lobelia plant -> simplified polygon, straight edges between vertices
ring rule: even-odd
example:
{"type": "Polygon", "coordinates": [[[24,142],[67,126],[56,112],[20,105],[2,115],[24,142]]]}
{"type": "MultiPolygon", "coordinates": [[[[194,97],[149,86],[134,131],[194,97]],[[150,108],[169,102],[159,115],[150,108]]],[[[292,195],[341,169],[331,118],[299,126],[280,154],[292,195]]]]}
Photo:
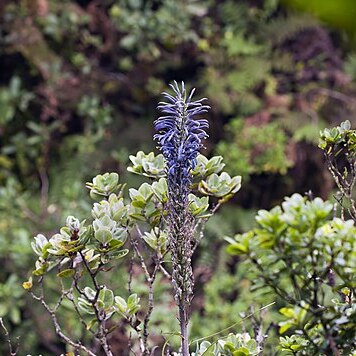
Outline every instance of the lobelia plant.
{"type": "Polygon", "coordinates": [[[100,349],[107,355],[113,355],[108,337],[118,328],[128,324],[131,330],[127,337],[129,346],[136,354],[149,355],[158,345],[150,345],[149,338],[151,333],[150,320],[154,306],[154,284],[159,274],[171,282],[177,307],[181,341],[180,353],[185,356],[189,355],[189,343],[188,326],[190,318],[190,304],[195,291],[191,258],[204,235],[205,223],[211,215],[241,188],[241,176],[231,178],[223,169],[222,156],[208,159],[199,153],[207,136],[208,120],[198,118],[210,108],[203,104],[205,98],[193,102],[194,89],[188,96],[183,82],[180,87],[176,82],[171,86],[174,95],[163,93],[167,102],[160,103],[158,108],[164,114],[153,123],[157,132],[154,137],[158,141],[162,154],[138,152],[136,156],[129,156],[132,164],[128,171],[152,179],[151,184],[145,182],[138,189],[130,188],[128,197],[125,193],[125,184],[121,183],[117,173],[106,173],[95,177],[91,183],[87,183],[91,198],[95,200],[92,210],[92,218],[80,222],[76,217],[69,216],[64,227],[49,239],[41,233],[35,237],[32,246],[38,257],[33,275],[23,286],[37,300],[41,303],[53,321],[56,333],[68,347],[68,351],[78,352],[83,351],[90,355],[96,355],[100,349]],[[108,277],[120,259],[131,257],[127,287],[116,291],[107,285],[108,277]],[[142,269],[148,294],[142,297],[132,291],[133,264],[137,264],[142,269]],[[85,331],[65,329],[61,313],[68,309],[76,314],[85,331]],[[47,300],[47,281],[57,278],[61,287],[55,305],[50,305],[47,300]]]}
{"type": "Polygon", "coordinates": [[[158,141],[164,157],[167,163],[166,167],[168,191],[167,212],[167,223],[169,238],[169,246],[172,258],[172,281],[175,292],[175,299],[179,309],[179,320],[182,340],[181,347],[183,356],[189,355],[188,333],[189,307],[193,294],[193,273],[191,263],[194,241],[194,219],[192,214],[189,210],[189,196],[191,192],[192,176],[191,171],[196,164],[196,158],[202,145],[202,139],[207,137],[206,131],[208,124],[206,119],[196,120],[194,116],[206,113],[209,107],[201,103],[206,99],[192,101],[194,89],[187,98],[183,82],[181,90],[176,83],[172,87],[176,97],[164,92],[164,96],[169,102],[161,102],[157,108],[166,116],[162,116],[155,121],[155,128],[159,133],[154,137],[158,141]]]}

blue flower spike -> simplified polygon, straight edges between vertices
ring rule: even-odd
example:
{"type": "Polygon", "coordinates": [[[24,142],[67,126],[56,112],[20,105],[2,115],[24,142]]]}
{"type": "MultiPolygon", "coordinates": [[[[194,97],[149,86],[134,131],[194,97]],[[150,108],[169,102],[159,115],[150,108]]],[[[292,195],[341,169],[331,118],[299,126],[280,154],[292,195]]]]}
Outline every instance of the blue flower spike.
{"type": "Polygon", "coordinates": [[[206,131],[209,126],[207,119],[197,119],[196,117],[207,112],[210,107],[202,103],[207,99],[205,98],[195,101],[192,100],[195,90],[194,88],[187,98],[187,92],[183,81],[180,87],[176,81],[171,86],[175,96],[165,92],[162,94],[167,101],[159,103],[158,108],[164,116],[159,117],[154,123],[157,133],[153,138],[158,141],[161,150],[167,162],[167,170],[168,176],[173,176],[178,174],[185,184],[189,180],[190,170],[194,168],[199,151],[203,145],[202,140],[208,137],[206,131]]]}
{"type": "Polygon", "coordinates": [[[158,142],[166,163],[167,184],[168,188],[167,214],[166,219],[168,230],[168,242],[172,260],[172,281],[175,291],[175,298],[179,311],[179,320],[181,328],[183,355],[189,355],[188,334],[189,310],[193,294],[194,281],[191,260],[193,252],[194,234],[194,217],[189,209],[189,196],[192,187],[192,171],[195,165],[199,151],[203,145],[202,140],[207,139],[208,120],[197,117],[208,112],[209,106],[204,104],[205,98],[193,102],[194,88],[188,96],[183,81],[180,86],[175,81],[171,86],[174,94],[162,93],[166,101],[159,103],[158,108],[162,114],[154,123],[157,132],[154,137],[158,142]]]}

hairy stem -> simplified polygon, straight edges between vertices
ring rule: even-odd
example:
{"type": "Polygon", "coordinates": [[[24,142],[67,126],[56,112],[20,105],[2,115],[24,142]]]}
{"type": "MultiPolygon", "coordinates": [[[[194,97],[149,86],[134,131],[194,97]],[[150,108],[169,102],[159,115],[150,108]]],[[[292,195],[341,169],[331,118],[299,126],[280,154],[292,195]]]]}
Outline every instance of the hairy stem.
{"type": "Polygon", "coordinates": [[[180,301],[179,306],[179,316],[181,335],[181,352],[183,356],[189,356],[189,342],[188,327],[188,323],[189,319],[188,318],[187,309],[185,304],[184,301],[180,301]]]}
{"type": "Polygon", "coordinates": [[[170,234],[170,238],[169,243],[172,256],[172,281],[175,291],[175,300],[178,307],[178,317],[180,325],[181,335],[181,351],[183,356],[189,355],[189,337],[188,332],[189,314],[189,308],[193,293],[194,282],[191,261],[193,250],[192,246],[193,242],[194,224],[193,218],[188,211],[187,194],[184,188],[180,189],[179,184],[177,191],[171,190],[168,212],[168,223],[170,234]]]}

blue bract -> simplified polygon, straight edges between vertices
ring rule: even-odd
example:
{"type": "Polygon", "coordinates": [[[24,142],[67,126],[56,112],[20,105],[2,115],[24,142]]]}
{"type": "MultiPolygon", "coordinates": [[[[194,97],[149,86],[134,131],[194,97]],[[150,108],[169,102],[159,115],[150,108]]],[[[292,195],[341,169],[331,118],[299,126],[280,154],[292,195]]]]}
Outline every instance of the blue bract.
{"type": "Polygon", "coordinates": [[[158,109],[165,115],[160,117],[154,122],[155,128],[158,132],[153,138],[158,141],[162,152],[167,162],[167,171],[168,175],[183,175],[183,179],[187,177],[190,173],[191,168],[194,168],[196,158],[202,145],[202,139],[207,137],[206,129],[209,127],[207,119],[196,119],[197,116],[207,112],[210,107],[202,104],[207,98],[203,98],[194,102],[192,99],[195,89],[192,90],[188,97],[183,81],[180,86],[176,82],[170,85],[174,92],[175,96],[164,92],[163,95],[167,102],[159,102],[158,109]]]}

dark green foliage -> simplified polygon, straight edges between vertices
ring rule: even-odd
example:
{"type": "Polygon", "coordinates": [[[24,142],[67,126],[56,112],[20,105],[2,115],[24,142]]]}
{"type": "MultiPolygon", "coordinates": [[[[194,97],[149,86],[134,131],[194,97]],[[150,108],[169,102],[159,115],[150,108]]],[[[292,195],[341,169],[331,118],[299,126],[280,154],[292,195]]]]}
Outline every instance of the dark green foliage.
{"type": "Polygon", "coordinates": [[[285,147],[287,140],[285,133],[277,123],[269,123],[259,126],[249,125],[241,119],[234,119],[228,125],[227,129],[230,135],[229,141],[222,141],[217,146],[217,152],[226,158],[227,165],[230,171],[235,173],[238,172],[247,178],[250,174],[273,173],[285,174],[291,163],[286,156],[285,151],[285,147]]]}

